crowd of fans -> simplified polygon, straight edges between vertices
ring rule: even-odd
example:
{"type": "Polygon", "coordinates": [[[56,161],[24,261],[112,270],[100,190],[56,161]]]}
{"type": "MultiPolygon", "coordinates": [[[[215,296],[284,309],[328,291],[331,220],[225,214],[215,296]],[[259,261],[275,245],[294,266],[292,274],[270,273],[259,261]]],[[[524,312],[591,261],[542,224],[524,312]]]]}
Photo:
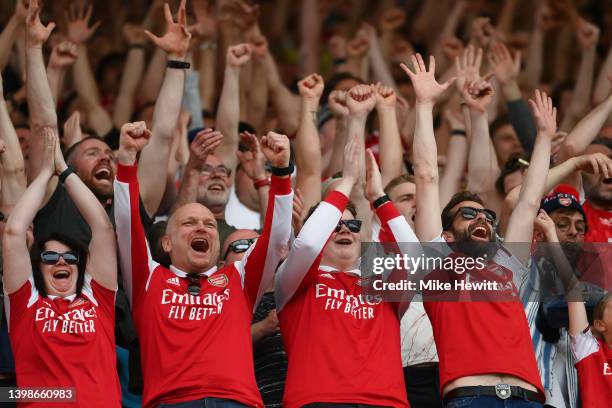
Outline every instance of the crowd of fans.
{"type": "Polygon", "coordinates": [[[167,0],[17,0],[0,2],[0,223],[3,296],[0,332],[0,387],[64,389],[75,393],[72,400],[23,399],[22,406],[227,407],[509,407],[600,408],[612,402],[612,131],[612,2],[595,0],[167,0]],[[461,291],[441,300],[425,289],[395,302],[365,293],[371,272],[360,262],[364,243],[386,243],[388,252],[417,256],[431,243],[446,257],[486,256],[484,269],[422,271],[408,279],[441,282],[493,281],[503,286],[503,301],[486,301],[461,291]]]}

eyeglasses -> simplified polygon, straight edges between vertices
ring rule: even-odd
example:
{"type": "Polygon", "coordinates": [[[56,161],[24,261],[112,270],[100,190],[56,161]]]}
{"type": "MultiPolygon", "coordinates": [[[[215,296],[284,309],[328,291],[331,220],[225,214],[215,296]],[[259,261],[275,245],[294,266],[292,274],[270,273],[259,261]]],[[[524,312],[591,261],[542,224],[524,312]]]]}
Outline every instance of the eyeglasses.
{"type": "Polygon", "coordinates": [[[348,228],[350,232],[355,233],[359,233],[361,229],[362,222],[359,220],[351,219],[353,220],[340,220],[337,225],[335,229],[335,232],[339,232],[341,229],[344,224],[347,228],[348,228]]]}
{"type": "MultiPolygon", "coordinates": [[[[567,217],[563,217],[556,220],[555,223],[556,228],[565,233],[569,231],[572,225],[572,220],[567,217]]],[[[578,235],[585,235],[587,227],[585,221],[578,220],[573,224],[576,231],[578,235]]]]}
{"type": "Polygon", "coordinates": [[[186,277],[187,277],[189,281],[187,289],[188,293],[193,296],[199,296],[201,291],[200,276],[197,274],[193,273],[189,273],[186,277]]]}
{"type": "Polygon", "coordinates": [[[53,251],[45,251],[41,253],[41,263],[48,265],[54,265],[58,262],[60,257],[69,265],[74,265],[78,263],[79,257],[78,253],[71,251],[60,253],[53,251]]]}
{"type": "Polygon", "coordinates": [[[495,224],[496,218],[496,214],[494,211],[487,209],[481,209],[470,207],[460,207],[454,215],[444,227],[445,231],[449,228],[454,220],[459,213],[466,220],[470,220],[474,219],[481,213],[485,214],[486,221],[493,225],[495,224]]]}
{"type": "Polygon", "coordinates": [[[214,167],[209,165],[205,165],[201,170],[201,174],[205,176],[210,176],[214,174],[215,176],[224,177],[229,177],[231,174],[231,169],[228,168],[224,166],[218,166],[214,167]]]}
{"type": "Polygon", "coordinates": [[[222,259],[226,259],[230,251],[230,250],[236,254],[246,252],[254,242],[255,242],[256,238],[251,238],[247,239],[239,239],[230,243],[222,259]]]}

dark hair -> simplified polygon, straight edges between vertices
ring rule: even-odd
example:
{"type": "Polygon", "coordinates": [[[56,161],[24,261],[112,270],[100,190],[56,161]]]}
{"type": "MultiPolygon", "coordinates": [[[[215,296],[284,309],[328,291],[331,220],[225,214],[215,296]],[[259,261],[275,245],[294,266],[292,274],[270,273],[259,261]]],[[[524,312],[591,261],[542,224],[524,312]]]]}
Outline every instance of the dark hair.
{"type": "Polygon", "coordinates": [[[612,139],[600,137],[601,138],[597,138],[590,143],[593,145],[599,145],[604,146],[611,150],[612,150],[612,139]]]}
{"type": "Polygon", "coordinates": [[[147,109],[155,106],[155,102],[147,102],[143,104],[134,111],[130,119],[131,122],[135,122],[139,119],[141,114],[147,109]]]}
{"type": "Polygon", "coordinates": [[[511,174],[518,171],[523,169],[527,167],[521,162],[522,157],[512,157],[506,162],[502,168],[499,176],[495,184],[496,189],[500,194],[505,197],[506,193],[504,190],[504,182],[506,177],[511,174]]]}
{"type": "Polygon", "coordinates": [[[34,286],[42,297],[47,297],[47,292],[40,267],[41,261],[41,255],[45,250],[45,244],[49,241],[56,241],[60,242],[68,247],[73,251],[77,252],[79,259],[77,266],[78,274],[76,292],[78,297],[81,293],[84,282],[85,272],[89,253],[86,246],[79,242],[65,235],[58,233],[53,233],[42,239],[35,241],[30,251],[30,257],[32,268],[34,282],[34,286]]]}
{"type": "Polygon", "coordinates": [[[455,194],[446,205],[443,210],[441,216],[442,226],[446,232],[452,225],[453,219],[456,214],[451,214],[451,210],[458,204],[462,202],[469,201],[476,202],[484,206],[484,203],[480,197],[476,194],[472,193],[469,191],[463,191],[455,194]]]}
{"type": "Polygon", "coordinates": [[[65,161],[70,164],[72,157],[76,151],[77,147],[89,140],[95,139],[108,145],[105,141],[99,137],[95,136],[87,136],[78,142],[69,147],[64,153],[65,161]]]}
{"type": "Polygon", "coordinates": [[[351,79],[363,84],[364,82],[362,79],[348,72],[340,72],[335,74],[330,78],[326,81],[324,90],[322,96],[321,101],[321,105],[324,105],[328,103],[328,98],[330,94],[336,87],[341,81],[351,79]]]}
{"type": "Polygon", "coordinates": [[[393,178],[385,187],[384,190],[385,194],[390,195],[391,191],[397,186],[406,183],[413,183],[414,185],[415,181],[414,176],[406,173],[393,178]]]}
{"type": "Polygon", "coordinates": [[[492,140],[494,136],[497,131],[502,127],[507,125],[511,125],[511,123],[507,115],[501,115],[495,119],[490,125],[490,136],[492,140]]]}
{"type": "Polygon", "coordinates": [[[126,59],[126,53],[111,53],[103,58],[98,64],[96,71],[95,76],[97,83],[101,83],[103,78],[102,77],[107,69],[112,68],[115,66],[121,67],[126,59]]]}
{"type": "MultiPolygon", "coordinates": [[[[351,202],[349,201],[345,209],[346,210],[347,210],[352,214],[354,218],[357,218],[357,211],[355,205],[351,202]]],[[[321,201],[310,208],[303,222],[305,223],[310,217],[318,207],[321,203],[321,201]]]]}
{"type": "Polygon", "coordinates": [[[552,101],[554,106],[559,107],[561,106],[561,100],[564,92],[569,91],[573,91],[575,84],[573,80],[566,80],[559,83],[552,89],[551,96],[552,101]]]}

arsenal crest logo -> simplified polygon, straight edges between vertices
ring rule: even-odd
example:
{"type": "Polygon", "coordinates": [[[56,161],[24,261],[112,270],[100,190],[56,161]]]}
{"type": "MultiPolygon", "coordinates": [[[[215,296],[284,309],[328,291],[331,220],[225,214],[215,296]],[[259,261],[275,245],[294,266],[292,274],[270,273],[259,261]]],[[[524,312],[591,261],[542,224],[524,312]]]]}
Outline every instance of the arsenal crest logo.
{"type": "Polygon", "coordinates": [[[559,202],[562,206],[566,206],[567,207],[571,205],[571,199],[569,198],[559,198],[559,202]]]}
{"type": "Polygon", "coordinates": [[[208,281],[211,285],[222,288],[227,286],[229,282],[229,281],[228,277],[224,274],[220,274],[222,275],[212,276],[208,278],[208,281]]]}

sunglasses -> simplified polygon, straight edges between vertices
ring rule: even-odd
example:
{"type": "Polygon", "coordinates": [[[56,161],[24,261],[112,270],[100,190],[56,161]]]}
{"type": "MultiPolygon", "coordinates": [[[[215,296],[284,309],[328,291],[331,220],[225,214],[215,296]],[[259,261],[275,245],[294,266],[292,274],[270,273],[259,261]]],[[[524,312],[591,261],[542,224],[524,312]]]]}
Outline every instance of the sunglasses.
{"type": "Polygon", "coordinates": [[[452,224],[452,223],[459,213],[465,220],[473,220],[481,213],[485,214],[486,221],[493,225],[495,224],[496,220],[496,214],[494,211],[487,209],[482,209],[470,207],[460,207],[444,228],[446,231],[452,224]]]}
{"type": "Polygon", "coordinates": [[[359,220],[352,219],[354,220],[340,220],[337,225],[335,229],[335,232],[339,232],[341,229],[344,224],[347,228],[348,228],[350,232],[355,233],[359,233],[361,229],[362,222],[359,220]]]}
{"type": "Polygon", "coordinates": [[[78,263],[79,257],[78,253],[71,251],[60,253],[53,251],[45,251],[41,253],[41,262],[46,265],[55,265],[59,261],[60,257],[69,265],[74,265],[78,263]]]}
{"type": "Polygon", "coordinates": [[[245,252],[249,249],[251,245],[255,242],[256,238],[251,238],[247,239],[239,239],[230,243],[222,259],[226,259],[230,251],[231,251],[237,254],[245,252]]]}
{"type": "Polygon", "coordinates": [[[201,291],[200,276],[197,274],[193,273],[189,273],[186,277],[187,277],[189,281],[187,289],[188,293],[193,296],[199,296],[201,291]]]}

